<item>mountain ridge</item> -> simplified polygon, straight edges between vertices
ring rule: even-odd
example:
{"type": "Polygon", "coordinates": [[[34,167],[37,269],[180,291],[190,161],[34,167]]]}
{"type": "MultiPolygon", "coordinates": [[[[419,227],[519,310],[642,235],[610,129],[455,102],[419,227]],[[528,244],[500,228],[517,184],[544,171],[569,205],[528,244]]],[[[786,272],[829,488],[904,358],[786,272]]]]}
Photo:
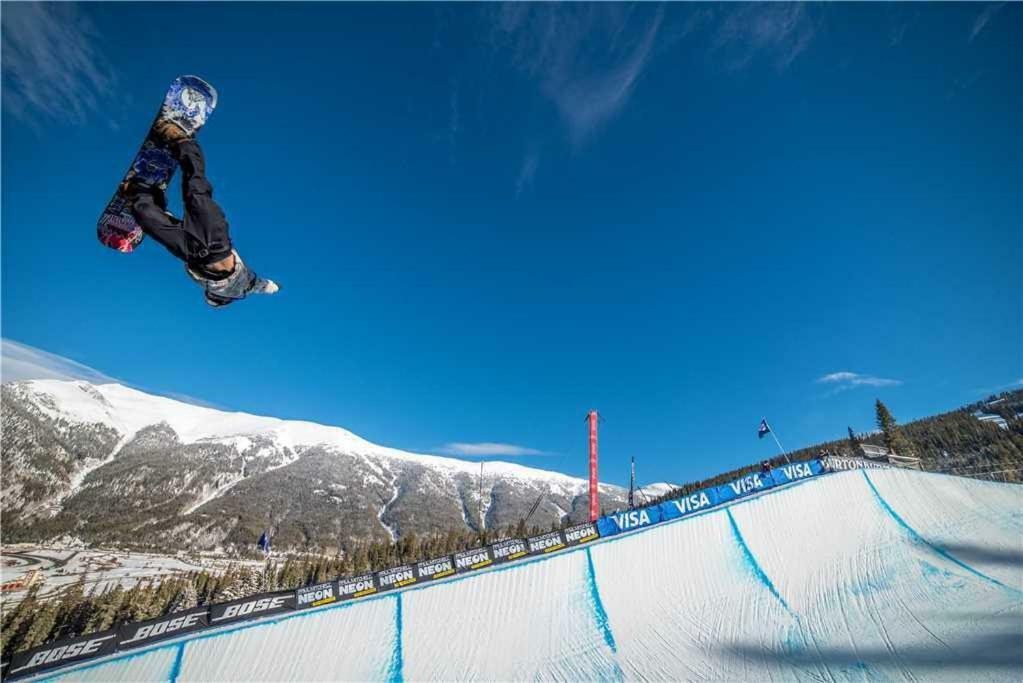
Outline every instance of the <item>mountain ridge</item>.
{"type": "MultiPolygon", "coordinates": [[[[9,539],[39,541],[67,537],[93,543],[169,546],[176,549],[237,552],[254,542],[263,528],[274,528],[277,548],[329,553],[359,540],[393,540],[407,533],[477,532],[516,524],[542,494],[542,500],[530,522],[542,526],[586,518],[587,481],[563,474],[501,461],[487,461],[480,505],[478,463],[378,446],[340,427],[214,409],[149,394],[117,384],[94,384],[80,380],[31,380],[3,384],[4,457],[6,476],[1,501],[9,539]],[[480,506],[485,511],[482,522],[475,517],[480,506]]],[[[610,509],[625,504],[626,490],[601,483],[601,505],[610,509]]]]}

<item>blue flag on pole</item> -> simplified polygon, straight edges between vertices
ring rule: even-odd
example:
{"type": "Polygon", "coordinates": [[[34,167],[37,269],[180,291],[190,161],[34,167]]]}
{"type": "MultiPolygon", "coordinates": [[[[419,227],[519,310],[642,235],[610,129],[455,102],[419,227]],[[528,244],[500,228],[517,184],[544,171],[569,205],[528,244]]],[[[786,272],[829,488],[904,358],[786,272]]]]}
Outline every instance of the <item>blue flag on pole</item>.
{"type": "Polygon", "coordinates": [[[772,431],[765,419],[762,419],[758,429],[758,438],[762,438],[772,431]]]}
{"type": "Polygon", "coordinates": [[[270,542],[267,534],[264,530],[258,542],[258,546],[261,548],[265,556],[270,556],[270,542]]]}

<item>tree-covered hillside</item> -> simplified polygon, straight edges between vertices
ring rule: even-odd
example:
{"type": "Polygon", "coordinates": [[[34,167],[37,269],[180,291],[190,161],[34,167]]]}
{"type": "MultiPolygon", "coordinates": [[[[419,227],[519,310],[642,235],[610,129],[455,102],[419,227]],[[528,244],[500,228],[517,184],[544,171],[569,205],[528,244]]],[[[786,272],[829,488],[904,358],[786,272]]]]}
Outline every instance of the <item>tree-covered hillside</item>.
{"type": "MultiPolygon", "coordinates": [[[[947,413],[920,419],[903,425],[894,425],[897,442],[907,443],[912,455],[920,457],[922,470],[1009,482],[1023,482],[1023,389],[1001,394],[947,413]],[[982,420],[979,416],[996,416],[1003,420],[1004,427],[993,421],[982,420]]],[[[879,424],[878,431],[816,444],[790,452],[788,456],[793,461],[805,461],[827,454],[839,456],[861,456],[857,444],[867,444],[883,447],[887,441],[879,424]]],[[[665,500],[710,486],[722,484],[748,473],[759,471],[763,463],[752,463],[747,466],[698,481],[688,483],[657,500],[665,500]]],[[[785,463],[784,457],[779,455],[769,461],[773,467],[785,463]]],[[[843,428],[836,426],[836,433],[843,428]]]]}

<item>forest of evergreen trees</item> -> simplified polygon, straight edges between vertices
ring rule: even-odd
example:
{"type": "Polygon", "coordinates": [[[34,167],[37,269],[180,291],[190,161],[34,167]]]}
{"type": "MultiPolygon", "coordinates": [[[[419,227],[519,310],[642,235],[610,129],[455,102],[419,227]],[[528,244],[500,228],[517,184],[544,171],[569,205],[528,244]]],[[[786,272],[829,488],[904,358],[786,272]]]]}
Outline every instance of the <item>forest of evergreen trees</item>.
{"type": "Polygon", "coordinates": [[[423,536],[410,533],[392,543],[374,542],[355,545],[336,557],[304,556],[265,560],[260,571],[246,564],[237,564],[221,575],[199,572],[160,581],[142,581],[128,590],[116,585],[99,593],[85,593],[84,577],[55,599],[39,599],[37,585],[32,588],[22,602],[13,608],[0,603],[0,650],[4,657],[49,642],[104,630],[125,623],[158,617],[184,609],[227,601],[260,593],[292,589],[326,581],[342,576],[352,576],[451,554],[507,538],[534,535],[548,530],[534,526],[528,529],[523,519],[503,530],[490,530],[482,535],[460,531],[423,536]]]}
{"type": "MultiPolygon", "coordinates": [[[[861,457],[860,444],[890,447],[894,445],[897,452],[908,450],[904,455],[913,455],[921,459],[921,470],[1019,483],[1023,480],[1023,389],[1004,393],[954,411],[899,425],[883,403],[877,400],[878,430],[869,434],[856,435],[803,448],[786,454],[792,462],[811,460],[825,454],[849,457],[861,457]],[[993,423],[980,421],[973,414],[978,411],[1002,417],[1008,426],[1004,429],[993,423]]],[[[704,488],[723,484],[762,469],[759,462],[706,479],[685,484],[650,502],[657,503],[679,497],[704,488]]],[[[785,463],[785,456],[777,455],[768,460],[773,468],[785,463]]]]}
{"type": "MultiPolygon", "coordinates": [[[[198,572],[157,582],[143,581],[126,590],[117,585],[98,594],[85,592],[84,577],[55,599],[41,600],[35,586],[20,604],[12,608],[0,603],[0,650],[4,657],[48,642],[104,630],[123,623],[157,617],[191,607],[227,601],[259,593],[297,588],[343,576],[352,576],[479,547],[505,538],[524,537],[545,531],[520,519],[517,525],[479,535],[461,530],[423,536],[408,534],[392,543],[376,542],[356,544],[334,557],[300,556],[266,560],[260,570],[239,563],[221,575],[198,572]]],[[[877,400],[878,432],[845,438],[804,448],[788,454],[792,461],[804,461],[824,455],[857,456],[860,443],[891,446],[920,458],[924,470],[987,478],[995,473],[1000,481],[1023,482],[1023,391],[1015,391],[954,411],[899,426],[887,407],[877,400]],[[1008,428],[979,420],[972,414],[978,410],[1003,417],[1008,428]]],[[[761,469],[760,462],[706,479],[687,483],[648,504],[669,500],[709,486],[719,485],[761,469]]],[[[781,455],[771,459],[771,466],[783,464],[786,460],[781,455]]]]}

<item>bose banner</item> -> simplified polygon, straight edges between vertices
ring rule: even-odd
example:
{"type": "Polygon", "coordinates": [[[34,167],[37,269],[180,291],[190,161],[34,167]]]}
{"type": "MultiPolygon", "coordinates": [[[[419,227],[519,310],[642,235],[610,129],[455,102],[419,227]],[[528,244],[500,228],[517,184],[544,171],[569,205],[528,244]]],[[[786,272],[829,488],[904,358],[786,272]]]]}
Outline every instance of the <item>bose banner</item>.
{"type": "Polygon", "coordinates": [[[373,594],[379,591],[373,574],[368,574],[352,578],[344,577],[338,580],[338,592],[340,600],[347,600],[373,594]]]}
{"type": "Polygon", "coordinates": [[[550,553],[565,547],[565,543],[560,531],[555,531],[526,539],[529,554],[543,554],[550,553]]]}
{"type": "Polygon", "coordinates": [[[295,593],[295,605],[296,609],[301,609],[320,606],[330,604],[337,601],[337,584],[333,581],[297,589],[295,593]]]}
{"type": "Polygon", "coordinates": [[[208,609],[204,607],[198,607],[190,610],[185,610],[158,618],[136,623],[124,624],[118,628],[118,636],[117,649],[133,648],[156,641],[173,637],[201,629],[208,625],[208,609]]]}
{"type": "Polygon", "coordinates": [[[407,565],[397,567],[383,570],[376,573],[377,584],[380,591],[384,591],[402,587],[416,583],[418,580],[412,567],[407,565]]]}
{"type": "Polygon", "coordinates": [[[527,555],[529,551],[525,541],[521,539],[511,539],[498,542],[490,546],[490,553],[495,563],[504,562],[517,559],[527,555]]]}
{"type": "Polygon", "coordinates": [[[210,607],[210,616],[209,621],[211,625],[216,625],[291,611],[295,609],[295,591],[289,591],[270,594],[257,595],[221,604],[215,604],[210,607]]]}
{"type": "Polygon", "coordinates": [[[433,580],[449,576],[455,573],[454,565],[450,556],[417,562],[415,565],[415,574],[418,581],[433,580]]]}
{"type": "Polygon", "coordinates": [[[493,564],[494,560],[489,547],[486,547],[459,552],[453,556],[455,569],[458,573],[480,569],[493,564]]]}
{"type": "Polygon", "coordinates": [[[52,643],[15,654],[5,672],[5,676],[28,676],[55,667],[70,664],[78,661],[107,655],[114,652],[117,639],[117,631],[111,630],[91,634],[58,643],[52,643]]]}

